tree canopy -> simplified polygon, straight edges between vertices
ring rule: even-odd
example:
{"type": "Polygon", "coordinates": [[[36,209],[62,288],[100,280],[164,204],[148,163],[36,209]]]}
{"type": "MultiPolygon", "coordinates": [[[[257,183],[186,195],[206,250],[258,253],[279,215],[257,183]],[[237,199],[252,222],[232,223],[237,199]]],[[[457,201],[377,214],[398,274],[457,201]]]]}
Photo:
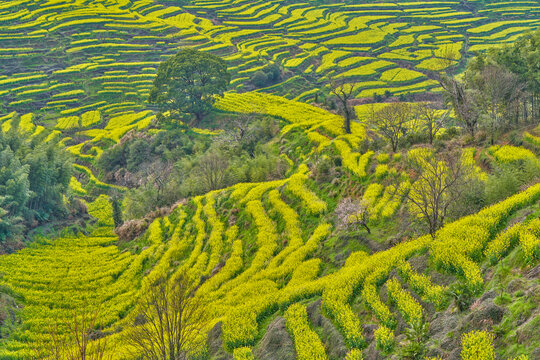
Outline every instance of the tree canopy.
{"type": "Polygon", "coordinates": [[[227,71],[227,66],[224,60],[217,56],[192,49],[183,49],[173,57],[160,64],[154,84],[149,96],[149,102],[157,104],[162,112],[169,112],[171,118],[177,117],[182,118],[189,114],[195,117],[197,123],[210,111],[215,100],[215,96],[222,96],[230,81],[230,75],[227,71]]]}
{"type": "Polygon", "coordinates": [[[56,216],[63,214],[66,209],[64,203],[63,196],[67,191],[72,172],[72,166],[70,156],[54,142],[43,142],[43,136],[31,137],[21,130],[20,130],[15,121],[10,131],[6,133],[0,133],[0,193],[0,242],[17,238],[28,225],[36,225],[42,222],[49,221],[56,216]]]}

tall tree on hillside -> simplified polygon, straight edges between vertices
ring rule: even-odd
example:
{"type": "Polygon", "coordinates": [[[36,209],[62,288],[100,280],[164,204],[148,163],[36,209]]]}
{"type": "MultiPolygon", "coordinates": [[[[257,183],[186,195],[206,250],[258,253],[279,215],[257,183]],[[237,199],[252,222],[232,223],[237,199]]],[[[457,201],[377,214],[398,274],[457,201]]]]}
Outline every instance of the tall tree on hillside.
{"type": "Polygon", "coordinates": [[[426,224],[430,234],[433,236],[438,229],[442,227],[452,205],[461,200],[462,194],[466,187],[462,185],[467,179],[467,172],[460,155],[454,152],[448,152],[445,156],[439,155],[431,154],[416,161],[411,161],[411,166],[415,171],[416,175],[410,189],[403,194],[407,197],[409,204],[409,209],[412,215],[426,224]]]}
{"type": "Polygon", "coordinates": [[[438,81],[445,92],[446,97],[446,101],[452,105],[456,116],[470,135],[474,138],[477,129],[479,118],[479,113],[470,90],[467,89],[466,85],[463,81],[459,80],[453,76],[452,71],[453,66],[460,57],[460,54],[452,47],[446,47],[443,51],[439,58],[436,59],[436,67],[441,70],[430,72],[430,77],[438,81]]]}
{"type": "Polygon", "coordinates": [[[230,75],[227,70],[227,66],[224,60],[214,55],[192,49],[183,49],[173,57],[160,64],[149,98],[149,102],[157,104],[162,112],[169,112],[169,118],[181,118],[188,114],[194,115],[196,123],[200,122],[211,109],[215,101],[216,96],[222,96],[230,81],[230,75]]]}
{"type": "Polygon", "coordinates": [[[449,117],[449,111],[445,110],[440,110],[438,105],[425,102],[423,103],[418,103],[415,108],[419,124],[428,136],[429,142],[431,145],[436,136],[439,132],[445,125],[449,117]]]}
{"type": "Polygon", "coordinates": [[[477,105],[474,101],[471,91],[467,90],[463,82],[460,81],[453,77],[443,74],[438,78],[440,84],[445,91],[449,101],[452,105],[459,122],[460,120],[472,138],[475,136],[480,116],[477,107],[477,105]]]}
{"type": "Polygon", "coordinates": [[[182,272],[175,281],[162,277],[157,279],[155,283],[140,298],[134,313],[135,317],[133,325],[127,332],[127,340],[137,358],[153,360],[177,360],[186,359],[206,325],[206,316],[203,310],[203,304],[201,300],[192,296],[193,284],[188,274],[182,272]]]}
{"type": "Polygon", "coordinates": [[[370,121],[377,131],[389,141],[393,152],[397,151],[400,141],[407,131],[407,123],[413,119],[414,113],[413,108],[409,103],[391,103],[386,105],[377,111],[373,111],[370,121]]]}
{"type": "Polygon", "coordinates": [[[500,48],[492,49],[488,52],[488,58],[505,69],[518,76],[521,83],[525,85],[526,90],[529,96],[522,98],[523,106],[523,114],[526,121],[529,116],[536,121],[540,116],[540,63],[538,60],[540,57],[540,30],[526,34],[511,45],[505,46],[500,48]]]}
{"type": "Polygon", "coordinates": [[[346,134],[351,134],[351,121],[355,118],[355,114],[354,107],[350,104],[350,100],[354,98],[353,92],[355,88],[355,83],[346,83],[345,80],[332,80],[330,83],[331,88],[331,92],[336,98],[338,102],[339,109],[344,118],[344,125],[343,127],[346,134]]]}
{"type": "Polygon", "coordinates": [[[491,137],[491,143],[493,144],[496,133],[504,124],[505,117],[511,119],[511,112],[515,104],[520,101],[524,87],[516,75],[494,64],[487,64],[470,76],[468,87],[474,89],[475,100],[482,115],[482,119],[491,137]]]}

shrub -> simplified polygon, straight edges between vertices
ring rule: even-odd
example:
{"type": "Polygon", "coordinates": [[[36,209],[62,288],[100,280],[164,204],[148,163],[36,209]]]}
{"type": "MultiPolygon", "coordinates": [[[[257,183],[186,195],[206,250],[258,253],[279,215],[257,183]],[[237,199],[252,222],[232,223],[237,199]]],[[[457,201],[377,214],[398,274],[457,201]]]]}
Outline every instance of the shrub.
{"type": "Polygon", "coordinates": [[[260,88],[266,86],[268,81],[268,76],[261,70],[259,70],[254,73],[252,78],[251,81],[253,85],[260,88]]]}

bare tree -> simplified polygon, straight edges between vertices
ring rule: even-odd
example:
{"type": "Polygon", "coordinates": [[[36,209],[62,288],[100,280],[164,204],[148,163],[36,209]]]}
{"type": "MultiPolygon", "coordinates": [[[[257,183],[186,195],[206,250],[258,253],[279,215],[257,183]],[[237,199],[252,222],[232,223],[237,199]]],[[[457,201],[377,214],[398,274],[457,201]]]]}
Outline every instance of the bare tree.
{"type": "Polygon", "coordinates": [[[438,156],[434,154],[411,164],[416,173],[415,181],[411,185],[410,190],[403,194],[409,200],[409,207],[411,214],[425,222],[432,237],[443,224],[446,218],[452,205],[461,200],[462,194],[465,188],[464,183],[467,178],[467,172],[460,155],[453,152],[449,152],[442,156],[438,156]]]}
{"type": "Polygon", "coordinates": [[[474,138],[479,119],[479,113],[472,95],[466,89],[465,84],[452,76],[451,69],[457,59],[459,61],[460,55],[453,47],[447,46],[442,52],[441,56],[437,59],[439,64],[440,72],[431,72],[430,76],[440,83],[447,96],[447,100],[452,104],[457,117],[464,125],[470,135],[474,138]]]}
{"type": "Polygon", "coordinates": [[[416,104],[415,110],[420,124],[426,132],[428,136],[429,142],[431,144],[440,130],[444,127],[447,122],[449,118],[449,111],[445,110],[440,110],[440,107],[435,105],[435,104],[424,102],[416,104]]]}
{"type": "Polygon", "coordinates": [[[250,136],[249,131],[249,127],[253,120],[254,113],[245,113],[239,115],[233,122],[233,130],[231,133],[234,141],[239,142],[243,141],[246,137],[250,136]]]}
{"type": "Polygon", "coordinates": [[[181,360],[188,359],[196,344],[196,340],[202,332],[207,323],[205,314],[202,307],[201,299],[193,297],[193,285],[188,274],[183,273],[172,282],[163,277],[159,278],[139,300],[135,313],[133,326],[127,331],[127,339],[135,355],[148,360],[181,360]]]}
{"type": "Polygon", "coordinates": [[[346,81],[343,77],[341,80],[337,80],[333,79],[330,83],[331,88],[331,92],[337,99],[339,103],[340,111],[344,118],[344,129],[347,134],[351,134],[351,121],[355,118],[355,114],[354,107],[350,104],[350,100],[354,98],[355,83],[346,83],[346,81]]]}
{"type": "Polygon", "coordinates": [[[473,139],[474,138],[479,119],[479,112],[471,94],[465,88],[464,84],[453,77],[442,75],[438,79],[441,86],[446,92],[458,118],[465,126],[465,127],[473,139]]]}
{"type": "Polygon", "coordinates": [[[198,169],[200,176],[205,185],[207,190],[215,190],[220,188],[224,186],[227,175],[228,163],[227,159],[223,156],[214,152],[209,152],[201,158],[200,163],[198,169]]]}
{"type": "Polygon", "coordinates": [[[400,141],[407,131],[407,123],[412,120],[415,114],[411,105],[407,103],[391,103],[372,113],[371,123],[383,136],[387,138],[391,145],[393,152],[396,152],[400,141]]]}
{"type": "Polygon", "coordinates": [[[368,225],[369,220],[370,216],[369,209],[367,205],[364,201],[360,201],[350,198],[346,198],[341,201],[336,208],[335,212],[339,227],[343,229],[350,229],[357,230],[361,227],[365,228],[369,234],[372,233],[368,225]]]}
{"type": "Polygon", "coordinates": [[[99,313],[99,307],[93,311],[82,311],[75,309],[72,314],[71,320],[66,324],[62,324],[58,321],[53,325],[49,327],[48,336],[45,340],[37,343],[34,350],[33,359],[40,360],[102,360],[111,359],[111,357],[106,355],[107,344],[105,336],[95,336],[101,332],[97,329],[97,321],[99,313]],[[68,331],[61,331],[62,325],[66,326],[68,331]]]}
{"type": "Polygon", "coordinates": [[[520,101],[522,96],[525,85],[519,80],[518,76],[509,72],[496,65],[489,64],[484,66],[482,70],[471,81],[471,86],[477,90],[475,99],[481,112],[484,114],[484,119],[487,129],[491,136],[491,144],[494,144],[494,137],[497,132],[504,124],[504,118],[503,114],[514,105],[520,101]]]}
{"type": "Polygon", "coordinates": [[[168,183],[169,178],[174,168],[174,164],[170,161],[166,161],[166,162],[158,160],[144,165],[143,169],[145,182],[152,184],[156,190],[156,194],[155,205],[161,205],[164,201],[164,192],[168,183]]]}

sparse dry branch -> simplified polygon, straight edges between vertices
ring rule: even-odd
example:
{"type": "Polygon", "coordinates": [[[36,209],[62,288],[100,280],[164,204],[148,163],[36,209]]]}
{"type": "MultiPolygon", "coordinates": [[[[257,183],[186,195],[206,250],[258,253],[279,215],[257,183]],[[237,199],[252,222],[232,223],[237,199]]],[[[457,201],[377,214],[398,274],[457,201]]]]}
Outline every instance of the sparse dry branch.
{"type": "Polygon", "coordinates": [[[197,339],[206,324],[206,317],[203,311],[201,299],[193,297],[192,288],[190,278],[187,274],[181,274],[172,282],[163,277],[159,278],[139,300],[135,313],[133,327],[127,331],[127,339],[134,355],[150,360],[185,360],[193,350],[197,339]]]}

